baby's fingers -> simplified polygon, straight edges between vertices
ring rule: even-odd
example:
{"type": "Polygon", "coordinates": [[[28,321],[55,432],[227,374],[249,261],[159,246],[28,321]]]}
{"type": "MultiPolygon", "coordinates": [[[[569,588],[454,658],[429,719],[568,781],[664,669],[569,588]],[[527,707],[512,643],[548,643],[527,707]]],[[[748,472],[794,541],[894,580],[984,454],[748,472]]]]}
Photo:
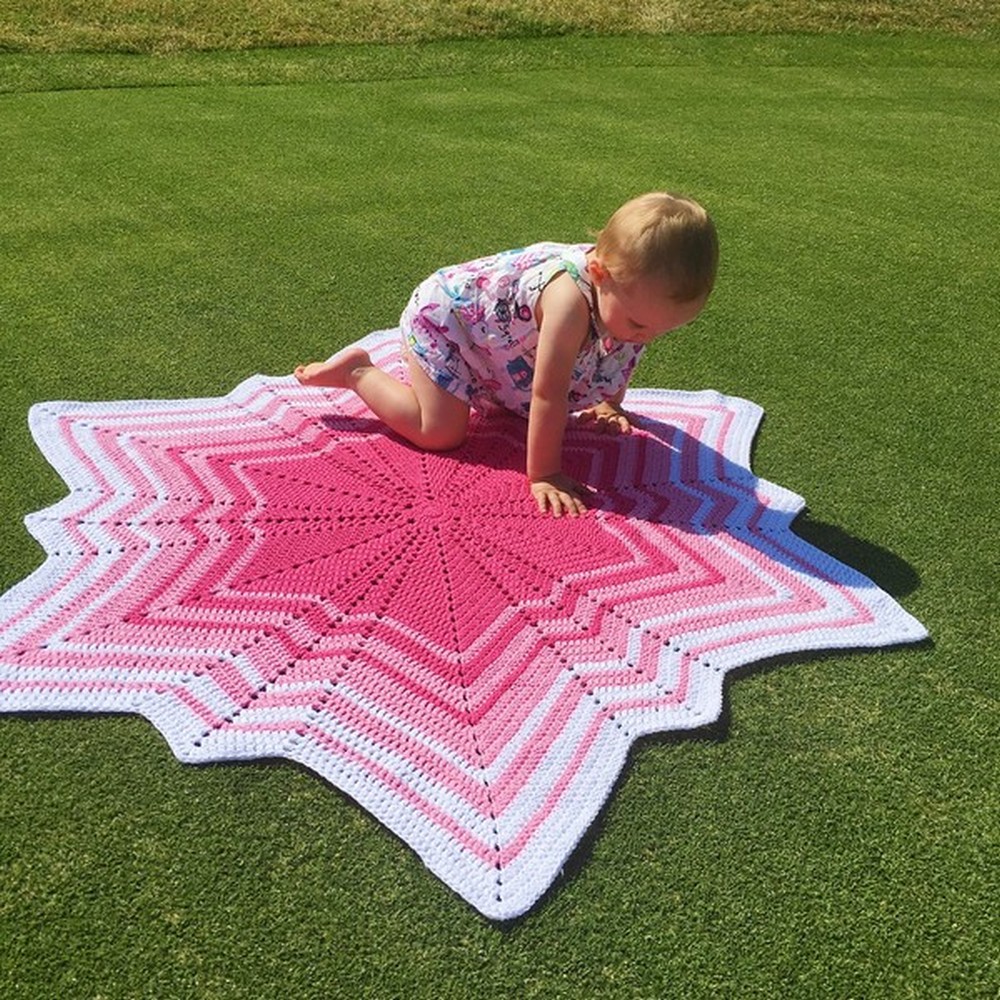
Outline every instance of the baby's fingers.
{"type": "Polygon", "coordinates": [[[577,498],[567,494],[561,494],[552,499],[551,506],[552,513],[554,517],[558,518],[566,515],[575,518],[582,514],[586,508],[581,501],[577,498]]]}
{"type": "Polygon", "coordinates": [[[631,430],[631,422],[628,414],[623,411],[603,409],[599,406],[582,411],[576,415],[576,419],[579,424],[587,424],[595,432],[614,435],[621,434],[628,434],[631,430]]]}
{"type": "Polygon", "coordinates": [[[569,492],[553,488],[536,494],[539,511],[543,513],[551,513],[553,517],[559,518],[565,515],[572,517],[577,517],[587,509],[580,497],[569,492]]]}
{"type": "Polygon", "coordinates": [[[630,426],[628,420],[621,415],[616,414],[598,419],[596,426],[599,431],[604,434],[615,435],[628,433],[630,426]]]}
{"type": "Polygon", "coordinates": [[[558,518],[563,515],[564,509],[567,505],[570,498],[568,494],[561,494],[557,492],[548,492],[538,496],[538,504],[540,512],[544,514],[551,512],[552,516],[558,518]]]}

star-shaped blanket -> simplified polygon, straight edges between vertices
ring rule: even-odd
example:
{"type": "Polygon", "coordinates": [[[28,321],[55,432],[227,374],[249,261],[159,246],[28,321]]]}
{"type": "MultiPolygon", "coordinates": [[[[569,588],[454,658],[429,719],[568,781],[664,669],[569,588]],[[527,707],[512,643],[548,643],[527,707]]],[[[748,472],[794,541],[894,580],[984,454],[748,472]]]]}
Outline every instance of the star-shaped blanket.
{"type": "MultiPolygon", "coordinates": [[[[706,725],[719,716],[726,671],[779,653],[911,642],[926,636],[922,626],[868,579],[805,542],[789,528],[803,500],[749,471],[750,446],[762,414],[756,404],[711,392],[632,390],[625,404],[639,419],[632,435],[608,438],[580,428],[567,434],[568,472],[598,489],[591,511],[579,519],[542,517],[524,486],[524,421],[501,412],[476,414],[468,443],[451,454],[424,454],[391,435],[347,391],[303,389],[289,378],[254,377],[221,399],[40,404],[30,412],[34,438],[70,488],[66,498],[25,520],[47,555],[41,568],[0,598],[0,710],[134,712],[149,718],[184,762],[280,757],[298,760],[353,797],[410,845],[440,878],[490,918],[521,915],[544,893],[606,799],[637,736],[706,725]]],[[[383,331],[365,343],[380,366],[402,372],[397,334],[383,331]]]]}

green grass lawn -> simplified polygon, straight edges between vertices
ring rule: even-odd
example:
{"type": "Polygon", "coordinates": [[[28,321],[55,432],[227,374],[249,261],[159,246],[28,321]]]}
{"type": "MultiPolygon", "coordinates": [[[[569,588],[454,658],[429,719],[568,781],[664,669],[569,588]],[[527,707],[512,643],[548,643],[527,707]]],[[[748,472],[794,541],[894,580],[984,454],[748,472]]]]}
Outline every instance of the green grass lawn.
{"type": "Polygon", "coordinates": [[[0,59],[0,378],[0,590],[23,578],[42,558],[19,521],[63,492],[27,434],[27,407],[41,399],[217,396],[254,371],[280,373],[396,320],[412,286],[438,265],[538,238],[583,239],[629,194],[664,186],[690,191],[712,209],[724,253],[717,293],[697,325],[651,348],[636,378],[640,384],[715,389],[756,399],[768,413],[755,453],[755,471],[806,496],[811,508],[798,530],[882,583],[932,631],[920,648],[803,658],[746,671],[729,686],[726,719],[702,734],[640,743],[611,802],[552,894],[514,926],[496,927],[467,907],[359,807],[310,773],[285,763],[184,767],[150,726],[136,717],[0,717],[0,993],[4,998],[267,997],[995,998],[998,987],[997,522],[997,200],[999,44],[985,37],[871,36],[544,38],[169,56],[11,54],[0,59]]]}

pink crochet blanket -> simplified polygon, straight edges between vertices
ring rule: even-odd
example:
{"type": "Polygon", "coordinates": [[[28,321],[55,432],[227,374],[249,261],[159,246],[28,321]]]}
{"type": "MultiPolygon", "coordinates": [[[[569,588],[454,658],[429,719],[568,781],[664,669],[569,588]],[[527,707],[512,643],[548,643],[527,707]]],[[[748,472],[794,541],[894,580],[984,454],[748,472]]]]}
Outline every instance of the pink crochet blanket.
{"type": "MultiPolygon", "coordinates": [[[[404,840],[443,881],[486,915],[503,920],[525,912],[545,892],[601,807],[638,736],[705,725],[719,716],[726,671],[765,657],[820,648],[876,646],[921,640],[926,630],[871,581],[801,540],[789,528],[803,500],[751,473],[748,453],[762,413],[754,403],[709,392],[631,391],[625,405],[640,417],[635,433],[618,439],[572,429],[567,438],[568,472],[599,489],[591,510],[577,521],[540,516],[524,485],[524,422],[500,412],[475,415],[470,441],[457,452],[426,455],[390,435],[347,391],[302,389],[290,378],[253,377],[222,399],[42,404],[29,417],[37,443],[70,487],[67,497],[25,521],[48,555],[41,568],[0,598],[0,710],[134,712],[149,718],[184,762],[284,756],[308,766],[363,805],[404,840]]],[[[402,370],[396,333],[372,334],[366,345],[381,365],[402,370]]]]}

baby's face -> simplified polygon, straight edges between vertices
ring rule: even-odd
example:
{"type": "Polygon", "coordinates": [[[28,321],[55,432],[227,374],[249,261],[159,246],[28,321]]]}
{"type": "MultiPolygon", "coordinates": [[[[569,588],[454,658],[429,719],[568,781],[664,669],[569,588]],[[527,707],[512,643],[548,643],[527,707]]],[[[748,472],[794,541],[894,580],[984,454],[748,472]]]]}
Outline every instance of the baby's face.
{"type": "Polygon", "coordinates": [[[692,321],[704,308],[705,298],[687,302],[680,302],[665,296],[659,283],[651,279],[640,279],[626,284],[620,283],[608,274],[597,285],[598,311],[604,327],[615,340],[632,343],[645,344],[692,321]]]}

